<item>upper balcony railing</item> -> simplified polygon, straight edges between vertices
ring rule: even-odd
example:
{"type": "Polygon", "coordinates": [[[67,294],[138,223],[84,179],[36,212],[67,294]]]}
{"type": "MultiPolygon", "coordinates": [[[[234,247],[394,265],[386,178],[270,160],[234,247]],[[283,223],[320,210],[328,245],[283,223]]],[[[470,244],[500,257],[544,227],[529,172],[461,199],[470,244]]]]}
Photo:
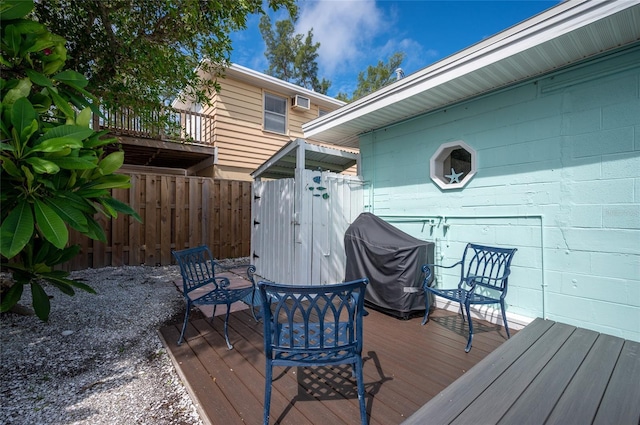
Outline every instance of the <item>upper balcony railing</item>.
{"type": "Polygon", "coordinates": [[[213,127],[214,121],[212,116],[190,111],[169,108],[169,123],[160,125],[163,121],[159,119],[159,113],[143,117],[134,113],[129,108],[118,108],[109,110],[102,110],[103,116],[96,116],[94,124],[97,128],[106,129],[114,134],[132,137],[184,143],[209,144],[213,142],[213,127]]]}

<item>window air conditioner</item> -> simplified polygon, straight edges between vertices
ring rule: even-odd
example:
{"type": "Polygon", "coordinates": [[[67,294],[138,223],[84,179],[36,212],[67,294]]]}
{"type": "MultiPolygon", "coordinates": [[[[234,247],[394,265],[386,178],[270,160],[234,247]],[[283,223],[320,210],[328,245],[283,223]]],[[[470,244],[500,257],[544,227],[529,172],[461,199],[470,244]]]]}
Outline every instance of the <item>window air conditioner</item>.
{"type": "Polygon", "coordinates": [[[302,109],[309,110],[310,108],[310,99],[299,95],[295,95],[295,96],[292,100],[292,107],[296,109],[302,109]]]}

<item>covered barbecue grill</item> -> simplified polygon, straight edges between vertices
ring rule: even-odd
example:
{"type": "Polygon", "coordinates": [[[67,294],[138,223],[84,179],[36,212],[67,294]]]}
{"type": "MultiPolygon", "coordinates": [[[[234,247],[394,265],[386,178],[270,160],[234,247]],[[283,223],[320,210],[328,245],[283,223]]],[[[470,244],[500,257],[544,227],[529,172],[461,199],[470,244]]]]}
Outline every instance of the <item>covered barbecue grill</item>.
{"type": "Polygon", "coordinates": [[[424,294],[422,288],[423,275],[421,270],[422,264],[433,263],[434,255],[434,243],[417,239],[407,234],[371,213],[363,213],[346,229],[344,241],[346,256],[346,265],[345,280],[348,281],[367,276],[370,282],[366,290],[365,301],[367,306],[402,319],[407,319],[414,314],[423,314],[425,309],[424,294]]]}

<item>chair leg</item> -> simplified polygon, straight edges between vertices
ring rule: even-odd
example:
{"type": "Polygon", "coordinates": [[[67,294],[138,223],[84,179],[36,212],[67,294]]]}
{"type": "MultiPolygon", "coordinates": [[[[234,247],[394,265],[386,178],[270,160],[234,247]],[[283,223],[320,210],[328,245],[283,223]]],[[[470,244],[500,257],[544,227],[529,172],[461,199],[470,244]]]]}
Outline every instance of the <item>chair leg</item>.
{"type": "Polygon", "coordinates": [[[271,396],[272,384],[272,366],[268,360],[267,361],[265,381],[265,393],[264,404],[263,421],[263,425],[269,425],[270,409],[271,396]]]}
{"type": "Polygon", "coordinates": [[[191,308],[191,302],[187,300],[186,310],[182,328],[180,336],[178,341],[177,342],[178,345],[181,345],[183,341],[184,335],[188,321],[189,316],[191,308]]]}
{"type": "Polygon", "coordinates": [[[510,334],[506,318],[504,302],[504,300],[501,300],[500,304],[501,306],[501,311],[504,324],[508,339],[509,337],[510,339],[510,334]]]}
{"type": "Polygon", "coordinates": [[[259,305],[257,308],[255,302],[255,301],[257,289],[255,289],[252,291],[251,302],[251,312],[255,321],[258,322],[259,322],[259,318],[257,314],[256,316],[256,309],[260,310],[259,309],[259,305]]]}
{"type": "Polygon", "coordinates": [[[361,419],[361,425],[367,425],[368,421],[367,419],[366,404],[363,376],[363,370],[362,359],[359,359],[354,366],[356,375],[357,385],[357,391],[359,403],[361,419]]]}
{"type": "Polygon", "coordinates": [[[228,323],[230,314],[231,306],[230,304],[227,304],[227,310],[224,323],[224,331],[226,343],[228,347],[229,351],[233,349],[233,347],[229,341],[228,334],[228,323]]]}
{"type": "Polygon", "coordinates": [[[430,303],[429,300],[429,291],[424,290],[425,296],[425,312],[421,325],[425,325],[429,320],[430,303]]]}
{"type": "Polygon", "coordinates": [[[472,320],[470,314],[470,305],[467,301],[467,303],[465,303],[465,308],[468,320],[469,330],[469,335],[467,345],[465,349],[465,352],[469,352],[472,346],[473,330],[472,320]]]}

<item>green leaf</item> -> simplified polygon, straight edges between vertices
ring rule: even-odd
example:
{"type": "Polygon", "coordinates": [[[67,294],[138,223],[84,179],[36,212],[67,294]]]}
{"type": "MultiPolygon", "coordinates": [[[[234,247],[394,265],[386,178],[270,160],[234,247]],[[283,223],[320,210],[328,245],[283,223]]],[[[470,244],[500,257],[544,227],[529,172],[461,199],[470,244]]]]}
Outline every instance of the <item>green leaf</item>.
{"type": "Polygon", "coordinates": [[[105,157],[99,162],[98,166],[100,170],[103,175],[109,175],[121,168],[124,162],[124,152],[120,151],[115,151],[105,157]]]}
{"type": "Polygon", "coordinates": [[[90,230],[85,234],[94,240],[98,240],[104,243],[107,243],[107,239],[103,229],[101,225],[97,221],[91,217],[87,217],[87,223],[90,230]]]}
{"type": "Polygon", "coordinates": [[[53,83],[49,78],[38,72],[32,69],[26,69],[25,71],[27,75],[31,80],[34,83],[40,86],[45,87],[53,87],[53,83]]]}
{"type": "Polygon", "coordinates": [[[92,136],[95,133],[92,129],[75,125],[64,125],[58,126],[52,128],[44,134],[44,135],[37,139],[35,143],[41,143],[49,139],[59,138],[64,137],[69,137],[78,140],[83,140],[92,136]]]}
{"type": "Polygon", "coordinates": [[[71,170],[92,169],[97,167],[96,162],[86,160],[81,158],[67,157],[63,157],[59,158],[53,157],[54,158],[49,158],[51,162],[53,162],[63,169],[71,170]]]}
{"type": "Polygon", "coordinates": [[[67,283],[66,279],[58,278],[53,276],[49,276],[45,273],[41,273],[41,277],[49,283],[58,288],[62,292],[67,295],[71,296],[75,295],[75,292],[71,286],[67,283]]]}
{"type": "Polygon", "coordinates": [[[86,77],[78,72],[70,70],[66,70],[54,75],[53,79],[58,81],[63,82],[69,85],[76,86],[82,88],[86,87],[88,83],[86,77]]]}
{"type": "Polygon", "coordinates": [[[68,148],[75,149],[79,149],[83,147],[82,141],[72,137],[65,136],[46,140],[29,149],[29,153],[36,152],[56,152],[68,148]]]}
{"type": "Polygon", "coordinates": [[[25,159],[25,162],[29,163],[37,173],[44,174],[54,174],[60,171],[60,167],[54,163],[41,158],[35,157],[25,159]]]}
{"type": "Polygon", "coordinates": [[[18,99],[22,98],[26,98],[29,94],[31,90],[32,84],[30,78],[25,78],[20,80],[15,87],[8,91],[2,100],[2,103],[7,106],[13,105],[18,99]]]}
{"type": "Polygon", "coordinates": [[[3,295],[0,305],[0,312],[4,312],[8,311],[21,299],[23,291],[23,285],[19,283],[15,282],[3,295]]]}
{"type": "Polygon", "coordinates": [[[35,256],[32,260],[33,264],[45,263],[45,260],[49,257],[56,251],[61,251],[56,248],[50,243],[44,239],[39,238],[34,241],[35,256]]]}
{"type": "Polygon", "coordinates": [[[22,40],[21,35],[17,28],[13,25],[7,25],[4,29],[4,34],[3,41],[6,46],[9,55],[19,57],[20,55],[20,49],[22,40]]]}
{"type": "Polygon", "coordinates": [[[22,175],[17,167],[13,161],[8,158],[3,156],[0,160],[2,161],[2,167],[4,171],[8,174],[13,177],[20,178],[22,177],[22,175]]]}
{"type": "Polygon", "coordinates": [[[26,200],[23,200],[10,212],[0,227],[0,254],[8,259],[15,257],[27,244],[33,235],[34,229],[34,221],[31,206],[26,200]]]}
{"type": "Polygon", "coordinates": [[[110,144],[118,144],[118,139],[113,137],[109,138],[100,138],[108,134],[108,130],[104,130],[94,134],[85,141],[85,148],[89,149],[90,148],[94,148],[110,144]]]}
{"type": "Polygon", "coordinates": [[[23,133],[26,128],[31,128],[33,125],[33,121],[36,121],[36,130],[37,128],[37,114],[30,102],[26,97],[21,97],[15,101],[11,110],[11,123],[16,129],[21,138],[21,142],[26,142],[27,138],[23,138],[23,133]]]}
{"type": "Polygon", "coordinates": [[[57,108],[64,114],[67,119],[74,119],[74,113],[73,108],[69,104],[67,100],[60,96],[54,88],[48,88],[47,90],[57,108]]]}
{"type": "Polygon", "coordinates": [[[87,107],[83,108],[76,118],[76,124],[80,126],[87,127],[89,127],[91,121],[92,115],[92,113],[91,108],[87,107]]]}
{"type": "MultiPolygon", "coordinates": [[[[47,31],[45,26],[41,23],[34,21],[30,19],[15,19],[12,23],[18,31],[19,33],[27,35],[43,35],[47,31]]],[[[0,10],[3,8],[0,6],[0,10]]],[[[2,17],[4,19],[4,13],[2,17]]]]}
{"type": "Polygon", "coordinates": [[[83,233],[88,232],[87,220],[82,211],[74,207],[74,205],[66,202],[62,199],[58,198],[52,198],[43,201],[50,207],[67,223],[73,228],[83,233]]]}
{"type": "Polygon", "coordinates": [[[37,111],[41,113],[45,113],[52,105],[52,101],[49,97],[44,95],[40,93],[32,93],[29,98],[32,104],[37,111]]]}
{"type": "Polygon", "coordinates": [[[142,219],[136,211],[127,204],[120,201],[114,198],[105,198],[100,200],[103,205],[108,204],[112,209],[117,211],[131,216],[138,221],[142,223],[142,219]]]}
{"type": "Polygon", "coordinates": [[[64,248],[68,241],[68,230],[62,218],[50,207],[40,200],[36,199],[34,202],[34,207],[36,223],[44,238],[50,242],[56,247],[61,249],[64,248]]]}
{"type": "Polygon", "coordinates": [[[47,260],[47,265],[53,266],[58,264],[62,264],[74,258],[79,254],[80,250],[80,246],[76,244],[68,247],[63,250],[56,250],[59,252],[54,256],[50,256],[47,260]]]}
{"type": "Polygon", "coordinates": [[[93,288],[86,284],[77,280],[71,280],[69,281],[73,283],[68,283],[71,285],[90,293],[95,294],[97,293],[93,288]]]}
{"type": "Polygon", "coordinates": [[[73,291],[72,287],[76,287],[85,291],[95,294],[97,292],[88,285],[76,280],[68,279],[61,275],[54,272],[49,273],[42,273],[43,278],[52,283],[66,286],[72,293],[68,295],[73,295],[73,291]]]}
{"type": "Polygon", "coordinates": [[[90,183],[85,186],[86,188],[99,189],[113,189],[120,188],[125,189],[130,187],[130,177],[126,175],[111,174],[97,179],[90,183]]]}
{"type": "Polygon", "coordinates": [[[32,280],[31,284],[32,298],[32,302],[36,315],[43,321],[47,321],[49,316],[50,310],[50,302],[48,296],[40,284],[32,280]]]}
{"type": "Polygon", "coordinates": [[[25,16],[30,13],[34,6],[33,1],[17,0],[6,0],[0,3],[0,12],[2,16],[2,20],[12,20],[21,18],[25,16]]]}
{"type": "Polygon", "coordinates": [[[31,137],[31,136],[37,132],[39,128],[37,120],[33,119],[31,123],[24,128],[22,130],[20,134],[20,140],[24,142],[26,144],[31,137]]]}
{"type": "Polygon", "coordinates": [[[58,192],[56,197],[65,203],[68,204],[74,208],[79,210],[86,214],[91,215],[95,214],[96,210],[91,201],[80,195],[76,193],[68,191],[63,192],[58,192]]]}

